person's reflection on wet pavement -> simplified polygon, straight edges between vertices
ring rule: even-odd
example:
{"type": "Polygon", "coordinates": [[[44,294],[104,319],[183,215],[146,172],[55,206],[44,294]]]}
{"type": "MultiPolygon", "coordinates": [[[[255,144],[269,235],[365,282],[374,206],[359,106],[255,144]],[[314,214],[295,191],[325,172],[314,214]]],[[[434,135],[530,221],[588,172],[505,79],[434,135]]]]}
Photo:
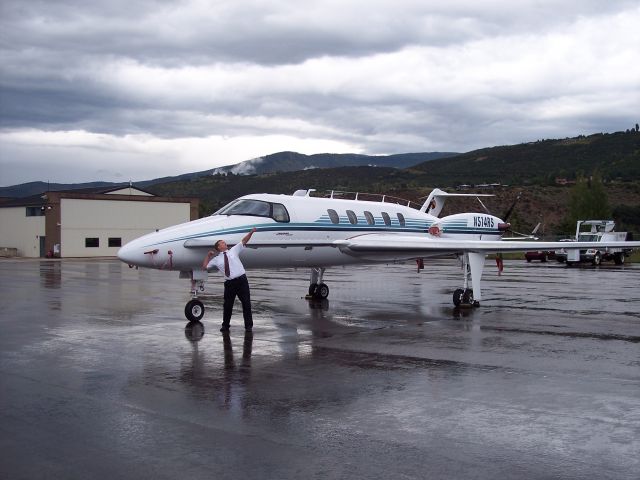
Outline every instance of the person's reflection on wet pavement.
{"type": "Polygon", "coordinates": [[[251,331],[246,331],[244,336],[243,345],[242,358],[239,366],[237,367],[234,355],[231,337],[228,332],[223,332],[224,362],[224,407],[228,409],[239,409],[244,413],[247,401],[246,394],[246,387],[250,378],[253,335],[251,331]]]}

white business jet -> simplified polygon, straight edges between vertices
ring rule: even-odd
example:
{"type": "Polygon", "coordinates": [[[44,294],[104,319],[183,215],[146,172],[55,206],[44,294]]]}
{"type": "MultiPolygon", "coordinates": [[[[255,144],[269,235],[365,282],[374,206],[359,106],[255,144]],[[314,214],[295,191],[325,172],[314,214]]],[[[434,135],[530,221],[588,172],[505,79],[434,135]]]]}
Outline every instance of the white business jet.
{"type": "Polygon", "coordinates": [[[463,266],[463,286],[453,292],[453,304],[478,306],[481,299],[481,279],[487,254],[492,253],[563,249],[579,256],[579,249],[616,247],[639,248],[640,242],[567,242],[505,241],[502,236],[509,230],[509,224],[497,217],[486,213],[461,213],[438,218],[447,197],[462,196],[478,197],[488,195],[470,194],[451,194],[435,188],[420,208],[413,208],[409,201],[401,204],[395,199],[381,195],[381,201],[363,200],[364,194],[356,194],[351,198],[341,198],[333,192],[324,197],[312,196],[313,190],[298,190],[292,195],[252,194],[238,198],[208,217],[166,228],[143,236],[124,245],[118,252],[118,257],[130,266],[179,271],[181,278],[191,279],[192,298],[185,307],[185,316],[191,321],[199,321],[204,314],[204,306],[197,296],[198,291],[203,291],[208,274],[201,266],[204,257],[218,239],[224,239],[229,246],[238,243],[246,233],[255,227],[256,232],[241,256],[245,268],[307,267],[311,270],[309,293],[311,297],[323,299],[329,295],[329,287],[322,281],[326,267],[363,263],[383,263],[417,260],[419,269],[425,259],[448,257],[460,259],[463,266]]]}

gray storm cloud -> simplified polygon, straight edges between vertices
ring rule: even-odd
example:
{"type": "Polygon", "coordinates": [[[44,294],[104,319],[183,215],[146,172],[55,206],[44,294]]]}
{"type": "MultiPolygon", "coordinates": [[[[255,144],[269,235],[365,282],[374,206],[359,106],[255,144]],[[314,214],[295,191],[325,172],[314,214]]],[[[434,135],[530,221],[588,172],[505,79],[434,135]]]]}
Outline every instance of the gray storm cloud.
{"type": "Polygon", "coordinates": [[[0,5],[0,181],[3,185],[48,177],[62,181],[111,180],[118,175],[139,179],[211,168],[283,150],[356,152],[376,154],[434,150],[461,151],[487,146],[627,128],[636,123],[640,104],[640,57],[637,46],[640,42],[640,7],[636,1],[421,2],[417,1],[227,2],[111,1],[98,4],[76,1],[4,1],[0,5]]]}

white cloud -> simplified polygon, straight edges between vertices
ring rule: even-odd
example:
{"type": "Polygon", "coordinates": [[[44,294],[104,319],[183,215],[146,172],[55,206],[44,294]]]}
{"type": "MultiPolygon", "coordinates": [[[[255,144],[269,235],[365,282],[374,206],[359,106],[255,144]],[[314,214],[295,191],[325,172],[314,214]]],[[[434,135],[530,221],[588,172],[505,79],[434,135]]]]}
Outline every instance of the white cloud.
{"type": "Polygon", "coordinates": [[[294,150],[309,154],[329,151],[379,154],[437,150],[461,151],[493,145],[627,128],[638,122],[640,73],[640,7],[633,1],[572,1],[474,2],[375,1],[252,2],[158,1],[99,4],[6,0],[0,20],[4,43],[0,50],[0,166],[3,184],[40,179],[40,172],[50,171],[62,180],[115,180],[117,175],[137,179],[188,172],[236,162],[284,150],[294,150]]]}
{"type": "Polygon", "coordinates": [[[355,146],[329,140],[268,135],[257,137],[244,136],[228,137],[218,136],[164,139],[146,135],[127,135],[123,137],[79,131],[60,131],[52,132],[29,130],[20,130],[0,133],[0,143],[3,147],[1,168],[2,186],[39,179],[63,183],[107,179],[111,181],[133,180],[137,181],[210,169],[243,161],[265,151],[276,151],[286,144],[290,150],[308,154],[327,151],[350,152],[359,150],[355,146]],[[7,182],[4,175],[10,171],[15,180],[7,182]],[[23,167],[30,164],[29,170],[23,167]]]}

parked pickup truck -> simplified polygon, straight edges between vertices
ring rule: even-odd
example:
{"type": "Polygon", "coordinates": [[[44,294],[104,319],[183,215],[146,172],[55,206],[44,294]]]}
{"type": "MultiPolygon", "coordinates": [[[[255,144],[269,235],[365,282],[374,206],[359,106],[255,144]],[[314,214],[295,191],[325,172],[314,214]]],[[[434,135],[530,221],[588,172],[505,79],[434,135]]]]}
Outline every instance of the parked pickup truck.
{"type": "MultiPolygon", "coordinates": [[[[590,242],[622,241],[632,240],[632,234],[625,232],[614,232],[615,222],[612,220],[587,220],[577,222],[576,233],[575,239],[570,240],[590,242]],[[581,231],[585,226],[590,227],[589,231],[581,231]]],[[[625,258],[631,253],[631,249],[613,248],[604,247],[595,249],[580,250],[579,257],[567,258],[567,249],[556,250],[556,259],[560,262],[566,262],[567,266],[581,262],[588,262],[598,266],[604,260],[613,260],[617,266],[624,264],[625,258]]]]}

